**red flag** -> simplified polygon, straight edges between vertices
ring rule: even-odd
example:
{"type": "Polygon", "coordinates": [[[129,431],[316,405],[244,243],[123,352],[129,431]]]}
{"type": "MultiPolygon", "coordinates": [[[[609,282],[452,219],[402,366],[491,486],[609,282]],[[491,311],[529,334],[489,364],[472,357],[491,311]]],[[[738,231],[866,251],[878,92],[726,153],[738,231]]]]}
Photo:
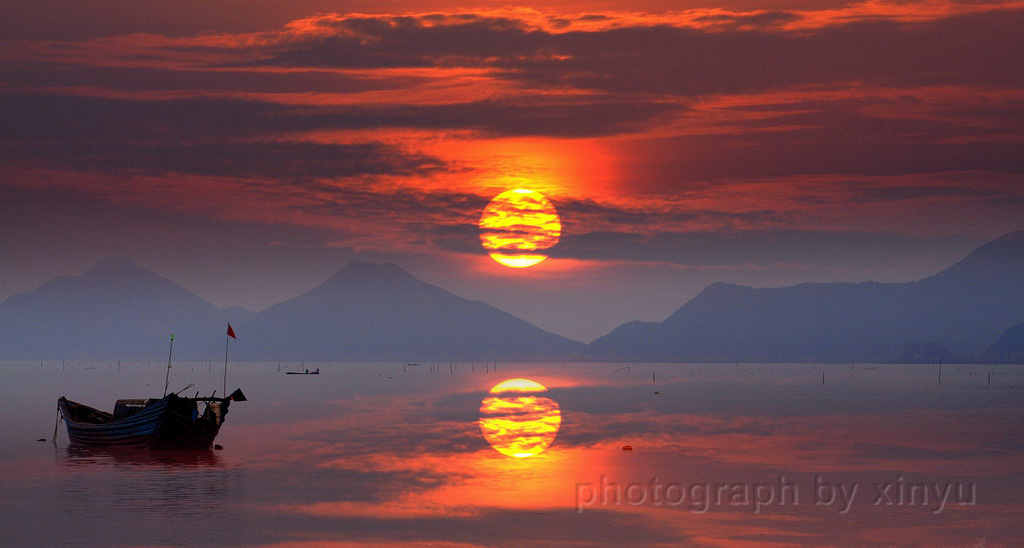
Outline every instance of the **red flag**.
{"type": "Polygon", "coordinates": [[[234,339],[238,339],[237,338],[229,322],[227,329],[227,335],[234,339]]]}

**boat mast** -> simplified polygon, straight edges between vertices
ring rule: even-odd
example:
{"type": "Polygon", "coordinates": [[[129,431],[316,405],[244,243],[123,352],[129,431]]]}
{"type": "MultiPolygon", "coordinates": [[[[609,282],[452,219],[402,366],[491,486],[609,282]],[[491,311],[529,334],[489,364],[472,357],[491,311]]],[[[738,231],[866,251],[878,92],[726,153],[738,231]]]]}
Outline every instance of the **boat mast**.
{"type": "Polygon", "coordinates": [[[231,330],[230,323],[228,327],[229,330],[225,337],[225,353],[224,372],[222,397],[226,397],[226,384],[228,361],[228,347],[231,330]]]}
{"type": "Polygon", "coordinates": [[[171,366],[171,356],[173,349],[174,334],[172,333],[170,337],[170,346],[167,366],[167,370],[165,378],[165,389],[162,397],[166,397],[169,383],[169,374],[171,366]]]}

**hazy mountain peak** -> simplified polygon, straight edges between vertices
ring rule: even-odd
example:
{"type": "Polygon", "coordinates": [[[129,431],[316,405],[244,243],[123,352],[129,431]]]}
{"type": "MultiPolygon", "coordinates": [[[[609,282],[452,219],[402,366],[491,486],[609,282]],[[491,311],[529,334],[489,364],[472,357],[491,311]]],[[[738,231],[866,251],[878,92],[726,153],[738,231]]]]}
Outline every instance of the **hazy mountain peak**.
{"type": "Polygon", "coordinates": [[[242,317],[240,313],[230,316],[181,286],[123,257],[110,257],[99,261],[82,275],[57,277],[30,291],[13,296],[0,304],[0,322],[5,328],[0,334],[0,347],[6,356],[41,358],[68,356],[95,358],[151,357],[165,353],[168,334],[177,334],[176,354],[192,356],[201,355],[223,335],[223,326],[229,318],[242,317]],[[60,333],[59,341],[54,340],[51,333],[60,333]]]}
{"type": "Polygon", "coordinates": [[[583,345],[548,332],[481,302],[468,300],[419,279],[395,264],[352,261],[319,287],[259,312],[240,326],[250,334],[238,347],[240,355],[264,359],[314,358],[403,359],[491,359],[499,357],[561,357],[582,353],[583,345]]]}
{"type": "Polygon", "coordinates": [[[129,259],[121,256],[112,256],[100,260],[91,267],[86,274],[109,273],[131,271],[138,271],[145,270],[129,259]]]}
{"type": "Polygon", "coordinates": [[[137,291],[154,295],[154,291],[164,292],[168,295],[176,294],[182,296],[189,292],[174,282],[158,274],[139,265],[127,258],[119,256],[113,256],[102,259],[95,264],[82,275],[57,278],[66,284],[71,283],[73,288],[77,284],[86,284],[94,291],[121,293],[128,291],[137,291]]]}
{"type": "Polygon", "coordinates": [[[906,354],[975,355],[1007,327],[1024,319],[1024,231],[1015,231],[978,247],[961,261],[941,273],[921,281],[902,283],[807,283],[786,287],[757,289],[731,284],[712,284],[659,324],[626,323],[590,344],[591,355],[621,359],[763,361],[848,360],[866,361],[891,359],[904,347],[906,354]],[[907,341],[935,341],[936,345],[923,352],[917,347],[906,348],[907,341]]]}
{"type": "Polygon", "coordinates": [[[396,264],[390,263],[373,263],[357,260],[353,260],[339,271],[325,283],[329,284],[346,283],[344,284],[359,283],[392,284],[398,283],[419,282],[414,276],[396,264]]]}
{"type": "Polygon", "coordinates": [[[939,274],[940,277],[963,277],[990,278],[1008,275],[1018,277],[1024,272],[1024,230],[1019,230],[999,237],[977,248],[966,257],[939,274]]]}
{"type": "Polygon", "coordinates": [[[1024,241],[1024,229],[1011,232],[1006,234],[994,240],[995,242],[1004,241],[1012,241],[1020,243],[1024,241]]]}

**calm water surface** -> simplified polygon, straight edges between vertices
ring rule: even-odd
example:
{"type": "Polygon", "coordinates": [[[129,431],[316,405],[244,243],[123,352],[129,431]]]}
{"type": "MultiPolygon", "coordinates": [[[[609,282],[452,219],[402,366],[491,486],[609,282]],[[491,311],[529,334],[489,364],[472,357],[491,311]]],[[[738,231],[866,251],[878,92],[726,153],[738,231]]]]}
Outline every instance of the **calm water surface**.
{"type": "MultiPolygon", "coordinates": [[[[231,364],[228,388],[242,387],[250,401],[234,404],[217,441],[224,450],[200,452],[107,451],[69,446],[63,424],[55,446],[50,443],[59,395],[108,410],[116,398],[160,396],[165,372],[158,363],[39,362],[0,364],[0,546],[117,545],[314,545],[360,543],[411,545],[654,544],[716,546],[771,545],[832,545],[1011,546],[1024,544],[1024,367],[942,365],[926,365],[572,364],[463,364],[404,368],[401,364],[305,364],[322,370],[319,376],[287,376],[274,364],[231,364]],[[480,432],[481,403],[492,386],[515,377],[541,382],[561,413],[561,428],[549,449],[530,458],[513,458],[494,450],[480,432]]],[[[172,368],[171,389],[197,383],[188,393],[221,389],[221,364],[181,363],[172,368]]]]}

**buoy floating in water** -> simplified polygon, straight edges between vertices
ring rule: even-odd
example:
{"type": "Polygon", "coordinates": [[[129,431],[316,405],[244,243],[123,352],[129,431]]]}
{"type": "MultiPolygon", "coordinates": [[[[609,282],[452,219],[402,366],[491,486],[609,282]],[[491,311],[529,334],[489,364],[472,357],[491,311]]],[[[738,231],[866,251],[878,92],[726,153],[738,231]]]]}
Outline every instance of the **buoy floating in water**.
{"type": "Polygon", "coordinates": [[[627,451],[632,451],[633,449],[631,445],[624,445],[622,448],[622,450],[627,451]]]}

